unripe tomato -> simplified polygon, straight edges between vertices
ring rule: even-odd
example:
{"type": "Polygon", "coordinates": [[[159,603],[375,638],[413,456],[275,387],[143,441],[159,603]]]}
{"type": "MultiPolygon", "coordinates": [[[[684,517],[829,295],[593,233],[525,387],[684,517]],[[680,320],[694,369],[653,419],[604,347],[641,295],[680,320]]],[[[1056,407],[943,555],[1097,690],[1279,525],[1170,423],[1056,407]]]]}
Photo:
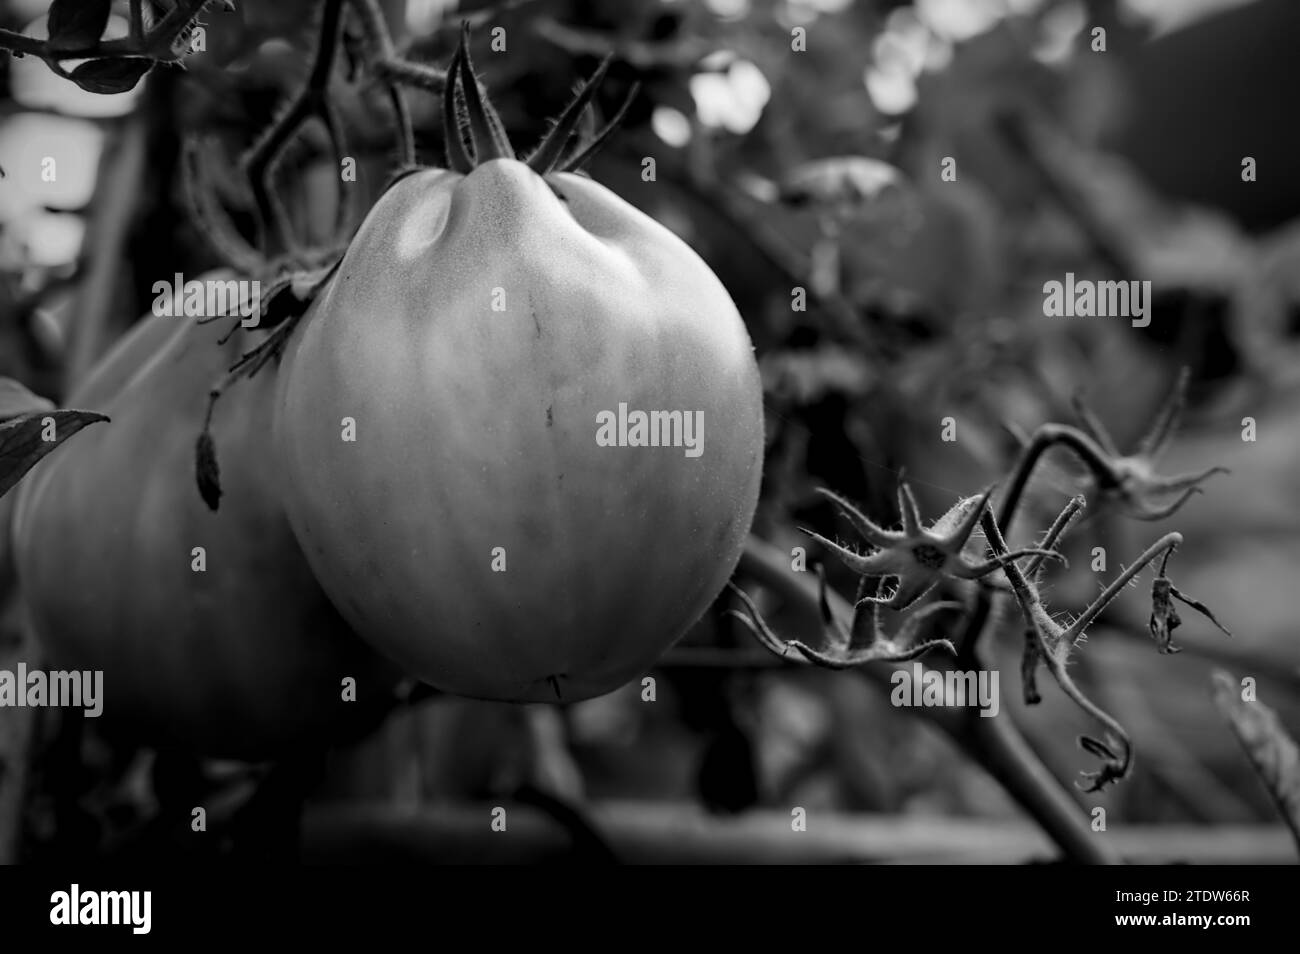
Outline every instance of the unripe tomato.
{"type": "Polygon", "coordinates": [[[112,422],[87,429],[36,466],[17,487],[13,530],[20,597],[51,669],[103,670],[103,718],[156,743],[176,744],[213,756],[254,759],[271,756],[299,743],[326,739],[360,717],[359,703],[343,701],[342,679],[355,677],[358,701],[374,698],[395,680],[394,672],[352,634],[311,575],[278,501],[277,470],[268,451],[273,370],[235,385],[218,404],[212,429],[220,451],[225,495],[218,513],[207,509],[195,488],[194,451],[210,387],[250,344],[243,330],[222,347],[217,340],[231,328],[229,319],[200,325],[192,318],[148,317],[108,354],[69,401],[107,414],[112,422]],[[195,548],[203,548],[205,569],[197,571],[195,548]]]}
{"type": "Polygon", "coordinates": [[[289,517],[317,577],[357,632],[419,677],[451,693],[507,701],[575,700],[604,693],[640,674],[697,619],[724,586],[740,555],[757,501],[763,450],[762,393],[750,339],[730,297],[706,264],[672,233],[588,178],[567,172],[541,177],[522,162],[499,157],[468,173],[429,169],[398,180],[366,218],[333,279],[296,330],[281,369],[277,446],[283,450],[289,517]],[[698,457],[680,429],[676,446],[617,445],[620,404],[633,424],[633,412],[669,411],[704,425],[698,457]]]}

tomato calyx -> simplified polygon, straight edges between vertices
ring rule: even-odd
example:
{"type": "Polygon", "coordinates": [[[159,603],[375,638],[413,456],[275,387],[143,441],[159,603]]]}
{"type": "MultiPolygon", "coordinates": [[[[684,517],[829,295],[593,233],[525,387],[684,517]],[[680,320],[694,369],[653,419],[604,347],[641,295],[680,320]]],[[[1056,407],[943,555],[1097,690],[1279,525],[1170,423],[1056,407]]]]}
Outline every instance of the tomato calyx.
{"type": "MultiPolygon", "coordinates": [[[[446,168],[467,175],[484,162],[500,158],[515,159],[515,153],[486,89],[475,76],[468,48],[470,26],[466,21],[462,26],[461,37],[448,68],[442,103],[444,134],[446,145],[446,168]]],[[[612,54],[604,58],[594,73],[583,83],[547,133],[523,162],[544,178],[552,172],[575,172],[580,170],[605,144],[621,123],[631,103],[639,92],[639,83],[635,83],[614,117],[587,141],[570,152],[565,152],[582,118],[607,75],[612,59],[612,54]]]]}
{"type": "Polygon", "coordinates": [[[514,152],[499,115],[491,103],[485,88],[477,80],[468,48],[469,26],[466,21],[462,26],[460,40],[452,59],[444,92],[443,110],[449,167],[466,173],[479,163],[499,158],[514,158],[514,152]],[[456,123],[451,129],[445,125],[449,119],[456,123]],[[466,133],[472,157],[466,151],[466,133]],[[453,144],[462,147],[453,153],[453,144]]]}

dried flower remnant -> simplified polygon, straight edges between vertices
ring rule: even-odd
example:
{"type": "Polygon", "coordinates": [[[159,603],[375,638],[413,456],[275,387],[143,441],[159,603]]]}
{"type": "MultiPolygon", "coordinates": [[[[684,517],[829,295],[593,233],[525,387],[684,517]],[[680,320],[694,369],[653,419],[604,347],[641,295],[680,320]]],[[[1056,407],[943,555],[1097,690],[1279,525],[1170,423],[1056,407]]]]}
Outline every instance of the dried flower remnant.
{"type": "Polygon", "coordinates": [[[1152,610],[1149,620],[1149,629],[1161,652],[1165,654],[1179,653],[1182,649],[1172,643],[1172,631],[1183,623],[1172,600],[1177,599],[1205,616],[1226,635],[1232,635],[1204,604],[1179,591],[1167,577],[1165,571],[1172,550],[1166,552],[1159,571],[1152,585],[1152,610]]]}

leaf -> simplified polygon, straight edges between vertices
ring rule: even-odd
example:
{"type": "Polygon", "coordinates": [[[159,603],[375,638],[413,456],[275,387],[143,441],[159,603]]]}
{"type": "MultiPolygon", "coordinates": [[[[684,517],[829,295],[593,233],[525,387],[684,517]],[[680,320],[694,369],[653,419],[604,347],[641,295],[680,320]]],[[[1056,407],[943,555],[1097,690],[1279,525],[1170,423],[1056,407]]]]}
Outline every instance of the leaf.
{"type": "Polygon", "coordinates": [[[19,416],[0,425],[0,496],[6,493],[44,456],[87,425],[110,420],[106,416],[92,412],[77,410],[52,410],[19,416]],[[45,440],[43,436],[49,420],[53,420],[55,436],[53,440],[45,440]]]}
{"type": "Polygon", "coordinates": [[[110,94],[125,92],[133,89],[142,77],[148,72],[152,65],[150,60],[139,58],[115,58],[92,59],[71,71],[70,77],[81,88],[93,93],[110,94]]]}
{"type": "Polygon", "coordinates": [[[50,48],[57,50],[79,49],[95,45],[104,34],[111,12],[112,0],[54,0],[49,12],[47,22],[50,48]]]}
{"type": "Polygon", "coordinates": [[[46,399],[34,394],[19,382],[5,377],[0,377],[0,423],[27,413],[50,411],[54,408],[54,404],[46,399]]]}
{"type": "Polygon", "coordinates": [[[1253,766],[1276,803],[1300,848],[1300,748],[1286,732],[1274,710],[1257,701],[1247,702],[1241,698],[1240,684],[1224,671],[1217,671],[1213,674],[1215,703],[1227,719],[1253,766]]]}

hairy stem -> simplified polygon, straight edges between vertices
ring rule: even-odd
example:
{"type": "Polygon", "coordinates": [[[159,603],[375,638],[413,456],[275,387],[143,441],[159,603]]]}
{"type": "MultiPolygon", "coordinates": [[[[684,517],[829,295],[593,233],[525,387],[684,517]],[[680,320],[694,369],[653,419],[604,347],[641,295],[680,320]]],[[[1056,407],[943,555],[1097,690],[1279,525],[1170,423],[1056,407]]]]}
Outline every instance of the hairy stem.
{"type": "MultiPolygon", "coordinates": [[[[1086,504],[1083,495],[1074,495],[1049,528],[1041,544],[1042,548],[1050,551],[1055,549],[1059,541],[1075,518],[1084,508],[1086,504]]],[[[1041,568],[1044,558],[1040,556],[1031,560],[1025,569],[1026,576],[1030,579],[1034,579],[1041,568]]]]}
{"type": "Polygon", "coordinates": [[[1069,627],[1066,631],[1066,636],[1073,642],[1077,640],[1096,617],[1119,595],[1120,591],[1150,563],[1164,552],[1166,565],[1168,557],[1184,540],[1179,532],[1169,532],[1150,546],[1137,559],[1106,587],[1103,591],[1069,627]]]}
{"type": "Polygon", "coordinates": [[[394,58],[388,58],[375,61],[373,65],[374,72],[383,81],[390,84],[403,84],[435,94],[441,94],[447,82],[447,74],[443,70],[394,58]]]}
{"type": "MultiPolygon", "coordinates": [[[[1045,424],[1038,428],[1024,448],[1013,469],[1011,480],[1000,507],[996,523],[1008,534],[1029,480],[1038,462],[1046,451],[1057,445],[1067,446],[1084,462],[1102,488],[1116,486],[1118,480],[1102,447],[1087,434],[1073,427],[1057,424],[1045,424]]],[[[988,621],[992,617],[997,594],[991,587],[980,588],[959,645],[962,657],[973,656],[988,621]]],[[[1068,518],[1063,513],[1053,527],[1059,537],[1073,517],[1072,512],[1068,518]]],[[[989,515],[982,522],[987,536],[989,515]]],[[[1041,561],[1036,561],[1031,577],[1036,573],[1041,561]]]]}
{"type": "Polygon", "coordinates": [[[404,166],[414,165],[416,158],[414,135],[410,111],[398,76],[384,74],[384,70],[401,69],[409,82],[413,70],[419,73],[420,81],[410,83],[417,86],[432,82],[435,71],[399,61],[384,17],[375,0],[348,0],[349,5],[359,20],[366,38],[366,46],[371,68],[387,85],[397,127],[400,162],[404,166]]]}
{"type": "Polygon", "coordinates": [[[998,525],[1008,535],[1025,489],[1038,461],[1046,451],[1057,445],[1068,447],[1087,466],[1100,486],[1104,488],[1116,486],[1119,482],[1104,450],[1091,437],[1074,427],[1058,424],[1044,424],[1036,430],[1015,464],[1009,486],[998,512],[998,525]]]}

